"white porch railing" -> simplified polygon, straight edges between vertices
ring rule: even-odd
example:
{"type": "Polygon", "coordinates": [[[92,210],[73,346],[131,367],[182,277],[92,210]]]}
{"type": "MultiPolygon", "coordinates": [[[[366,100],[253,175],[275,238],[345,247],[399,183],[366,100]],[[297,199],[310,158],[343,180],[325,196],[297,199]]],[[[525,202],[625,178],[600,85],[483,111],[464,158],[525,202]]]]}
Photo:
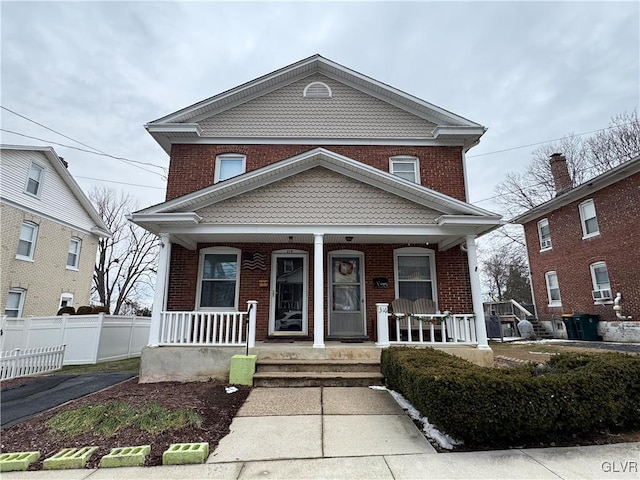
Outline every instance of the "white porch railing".
{"type": "Polygon", "coordinates": [[[426,345],[433,344],[438,345],[447,344],[478,345],[476,320],[474,314],[420,314],[396,316],[388,313],[388,304],[377,304],[378,340],[378,346],[399,345],[426,345]]]}
{"type": "Polygon", "coordinates": [[[0,380],[7,380],[20,377],[55,371],[61,369],[63,363],[65,348],[65,344],[56,346],[32,348],[23,350],[17,349],[0,353],[0,380]]]}
{"type": "Polygon", "coordinates": [[[160,319],[160,345],[169,346],[244,346],[248,344],[250,348],[255,346],[255,340],[256,302],[250,301],[246,312],[219,312],[185,311],[180,312],[170,311],[161,312],[160,319]]]}

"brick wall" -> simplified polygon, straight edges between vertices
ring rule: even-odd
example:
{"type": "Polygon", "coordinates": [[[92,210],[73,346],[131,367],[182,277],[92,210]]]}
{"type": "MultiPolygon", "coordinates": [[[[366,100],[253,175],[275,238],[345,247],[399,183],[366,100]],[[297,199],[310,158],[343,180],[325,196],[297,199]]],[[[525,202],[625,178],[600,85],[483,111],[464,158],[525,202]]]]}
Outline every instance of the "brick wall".
{"type": "Polygon", "coordinates": [[[22,316],[48,316],[57,314],[62,293],[72,293],[74,297],[74,306],[88,305],[89,301],[97,248],[97,239],[93,236],[72,229],[66,226],[23,211],[5,204],[0,204],[0,217],[2,221],[2,243],[0,249],[0,309],[3,314],[9,289],[16,288],[26,290],[26,294],[22,316]],[[38,225],[38,229],[33,262],[15,259],[17,250],[21,226],[25,220],[38,225]],[[77,271],[66,269],[66,262],[71,236],[80,238],[82,242],[79,267],[77,271]]]}
{"type": "MultiPolygon", "coordinates": [[[[213,183],[216,156],[225,153],[238,153],[246,155],[246,171],[254,170],[284,159],[306,152],[317,147],[313,145],[194,145],[178,144],[172,146],[166,197],[166,201],[209,186],[213,183]]],[[[411,155],[419,158],[422,185],[461,200],[465,200],[464,180],[461,147],[377,146],[322,146],[326,149],[388,172],[389,168],[389,157],[397,155],[411,155]]]]}
{"type": "Polygon", "coordinates": [[[607,266],[613,297],[618,292],[623,294],[622,315],[633,315],[634,320],[640,318],[640,174],[636,174],[558,209],[545,217],[541,216],[525,224],[525,234],[528,247],[532,279],[538,316],[545,321],[552,315],[558,316],[564,313],[583,312],[599,314],[603,321],[617,321],[612,307],[614,302],[604,305],[594,305],[591,294],[593,289],[590,268],[591,263],[604,261],[607,266]],[[578,205],[587,198],[594,201],[600,235],[582,240],[583,236],[578,205]],[[549,271],[557,271],[562,307],[548,307],[545,273],[549,271]],[[541,252],[536,223],[543,218],[548,218],[552,243],[552,250],[541,252]]]}
{"type": "MultiPolygon", "coordinates": [[[[393,250],[407,245],[354,244],[324,244],[325,272],[323,280],[325,287],[325,336],[327,335],[326,326],[328,295],[326,280],[327,257],[329,252],[337,250],[353,250],[364,253],[366,316],[367,331],[370,338],[376,340],[376,303],[390,303],[396,297],[394,285],[393,250]],[[389,288],[375,288],[372,280],[377,277],[386,277],[389,281],[389,288]]],[[[281,245],[252,243],[248,244],[236,243],[223,245],[251,252],[259,252],[265,255],[266,270],[240,269],[239,310],[245,310],[248,299],[258,301],[256,336],[257,340],[263,340],[268,334],[269,325],[271,258],[272,252],[284,248],[305,251],[309,256],[308,280],[309,284],[308,313],[309,322],[308,333],[313,337],[313,244],[293,244],[281,245]],[[260,280],[268,282],[266,287],[259,287],[260,280]]],[[[444,252],[435,252],[439,309],[458,313],[472,313],[471,289],[465,253],[457,247],[444,252]]],[[[190,251],[178,245],[173,245],[169,281],[168,310],[191,310],[195,308],[198,272],[199,250],[190,251]]],[[[198,244],[199,249],[223,244],[198,244]]]]}

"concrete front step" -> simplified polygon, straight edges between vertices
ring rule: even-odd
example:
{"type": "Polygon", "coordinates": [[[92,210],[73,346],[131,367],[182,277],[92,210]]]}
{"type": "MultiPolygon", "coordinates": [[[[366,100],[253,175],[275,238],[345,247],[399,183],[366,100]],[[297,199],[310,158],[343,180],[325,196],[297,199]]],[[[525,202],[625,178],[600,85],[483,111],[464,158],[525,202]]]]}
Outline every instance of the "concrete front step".
{"type": "Polygon", "coordinates": [[[254,375],[254,387],[315,387],[319,386],[354,387],[364,387],[374,385],[382,385],[384,378],[382,374],[378,372],[320,372],[298,371],[274,371],[270,372],[259,372],[254,375]]]}
{"type": "Polygon", "coordinates": [[[259,360],[256,366],[256,370],[261,373],[264,372],[357,372],[380,373],[380,362],[377,360],[368,360],[366,359],[358,360],[266,360],[259,360]]]}

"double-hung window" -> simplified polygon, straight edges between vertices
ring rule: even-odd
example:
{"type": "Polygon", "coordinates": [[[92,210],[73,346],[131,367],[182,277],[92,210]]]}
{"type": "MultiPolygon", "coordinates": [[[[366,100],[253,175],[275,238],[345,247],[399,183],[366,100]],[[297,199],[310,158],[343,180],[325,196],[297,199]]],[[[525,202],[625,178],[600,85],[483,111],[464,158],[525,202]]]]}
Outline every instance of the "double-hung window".
{"type": "Polygon", "coordinates": [[[35,196],[39,196],[41,191],[44,168],[34,163],[32,163],[29,170],[27,182],[25,189],[25,192],[35,196]]]}
{"type": "Polygon", "coordinates": [[[591,276],[593,288],[592,294],[593,300],[597,303],[604,303],[612,300],[612,296],[611,287],[608,274],[608,270],[605,262],[597,262],[590,265],[591,276]]]}
{"type": "Polygon", "coordinates": [[[22,260],[33,261],[34,254],[38,228],[37,225],[29,222],[24,222],[21,227],[16,258],[22,260]]]}
{"type": "Polygon", "coordinates": [[[4,314],[8,317],[17,318],[22,317],[24,302],[26,294],[26,291],[22,289],[11,289],[8,294],[4,314]]]}
{"type": "Polygon", "coordinates": [[[408,299],[414,301],[421,298],[436,300],[435,270],[434,263],[434,255],[433,251],[428,249],[415,247],[407,247],[394,250],[395,275],[397,298],[408,299]]]}
{"type": "Polygon", "coordinates": [[[590,199],[580,204],[579,207],[581,222],[583,233],[583,238],[586,238],[594,236],[599,235],[599,228],[598,226],[594,201],[590,199]]]}
{"type": "Polygon", "coordinates": [[[81,249],[82,242],[80,238],[73,237],[70,241],[66,265],[67,269],[76,270],[79,268],[79,261],[81,249]]]}
{"type": "Polygon", "coordinates": [[[552,248],[551,238],[549,224],[548,219],[544,219],[539,221],[537,225],[538,227],[538,233],[540,244],[540,250],[547,250],[552,248]]]}
{"type": "Polygon", "coordinates": [[[549,272],[545,273],[545,278],[548,296],[549,306],[552,307],[561,306],[561,301],[560,292],[557,274],[554,270],[549,272]]]}
{"type": "Polygon", "coordinates": [[[419,161],[417,157],[401,155],[403,156],[395,156],[390,158],[389,163],[389,169],[390,173],[409,181],[420,184],[419,161]]]}
{"type": "Polygon", "coordinates": [[[224,154],[216,156],[216,162],[214,178],[214,183],[228,179],[244,173],[246,169],[246,156],[239,154],[224,154]]]}
{"type": "Polygon", "coordinates": [[[239,282],[240,250],[226,247],[212,247],[201,250],[200,257],[198,299],[198,308],[203,309],[217,310],[232,309],[237,310],[238,304],[239,282]]]}

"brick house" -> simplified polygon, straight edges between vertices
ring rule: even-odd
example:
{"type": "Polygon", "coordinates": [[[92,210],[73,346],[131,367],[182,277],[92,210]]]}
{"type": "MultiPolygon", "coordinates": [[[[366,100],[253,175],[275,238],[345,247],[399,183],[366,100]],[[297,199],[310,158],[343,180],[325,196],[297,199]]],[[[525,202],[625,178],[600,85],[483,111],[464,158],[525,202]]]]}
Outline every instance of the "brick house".
{"type": "Polygon", "coordinates": [[[51,147],[1,145],[0,170],[0,217],[2,236],[2,244],[0,256],[0,269],[2,273],[0,281],[0,308],[7,317],[45,316],[55,315],[61,306],[89,305],[98,239],[110,235],[108,228],[66,168],[66,164],[51,147]]]}
{"type": "Polygon", "coordinates": [[[563,313],[588,313],[600,315],[599,332],[604,340],[640,342],[640,217],[640,155],[574,188],[567,169],[566,160],[561,154],[554,154],[550,160],[557,193],[554,198],[514,218],[510,221],[524,226],[534,297],[538,318],[557,336],[566,338],[567,334],[560,319],[563,313]],[[617,303],[622,309],[613,310],[617,303]],[[622,298],[616,302],[618,292],[622,298]]]}
{"type": "MultiPolygon", "coordinates": [[[[465,153],[479,142],[485,127],[316,55],[146,124],[146,128],[170,157],[166,202],[132,213],[131,220],[161,237],[163,243],[153,311],[150,345],[162,347],[146,355],[166,355],[153,361],[164,369],[155,371],[143,352],[142,380],[187,376],[185,363],[204,364],[194,352],[192,360],[186,360],[186,345],[215,346],[248,342],[255,352],[263,342],[295,342],[281,349],[309,345],[309,355],[327,355],[330,342],[363,342],[364,346],[384,347],[399,340],[388,323],[388,305],[396,298],[433,300],[435,314],[469,314],[461,324],[447,318],[449,335],[440,334],[442,344],[452,338],[467,355],[487,364],[493,358],[487,344],[476,263],[475,237],[500,226],[500,216],[466,203],[465,153]],[[249,313],[253,307],[254,321],[245,340],[239,326],[247,319],[232,312],[249,313]],[[182,364],[167,375],[170,355],[182,364]]],[[[193,368],[192,377],[217,376],[219,372],[193,368]]],[[[423,343],[433,344],[435,337],[413,331],[423,343]]]]}

